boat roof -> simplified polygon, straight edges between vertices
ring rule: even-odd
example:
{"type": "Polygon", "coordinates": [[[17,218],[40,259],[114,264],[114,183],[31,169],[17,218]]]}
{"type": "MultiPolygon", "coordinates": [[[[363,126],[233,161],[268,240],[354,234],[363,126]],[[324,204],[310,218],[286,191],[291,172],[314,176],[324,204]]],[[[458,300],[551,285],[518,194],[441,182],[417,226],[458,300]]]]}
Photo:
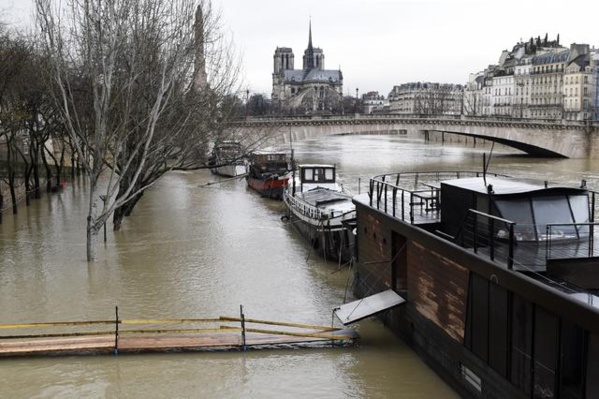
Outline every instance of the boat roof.
{"type": "Polygon", "coordinates": [[[542,191],[548,191],[584,192],[587,190],[572,187],[556,186],[547,187],[543,184],[517,180],[508,179],[499,177],[488,177],[485,179],[482,177],[474,177],[470,178],[456,179],[443,181],[440,183],[448,185],[483,194],[488,194],[488,186],[492,185],[493,195],[503,195],[518,194],[542,191]]]}
{"type": "Polygon", "coordinates": [[[324,209],[340,211],[350,211],[356,208],[355,207],[351,200],[351,196],[341,192],[322,187],[318,187],[307,191],[295,194],[302,197],[304,201],[324,209]]]}
{"type": "Polygon", "coordinates": [[[288,155],[288,153],[284,151],[278,151],[260,150],[254,150],[252,153],[252,154],[257,155],[288,155]]]}
{"type": "Polygon", "coordinates": [[[333,164],[301,164],[297,166],[300,168],[335,168],[335,165],[333,164]]]}

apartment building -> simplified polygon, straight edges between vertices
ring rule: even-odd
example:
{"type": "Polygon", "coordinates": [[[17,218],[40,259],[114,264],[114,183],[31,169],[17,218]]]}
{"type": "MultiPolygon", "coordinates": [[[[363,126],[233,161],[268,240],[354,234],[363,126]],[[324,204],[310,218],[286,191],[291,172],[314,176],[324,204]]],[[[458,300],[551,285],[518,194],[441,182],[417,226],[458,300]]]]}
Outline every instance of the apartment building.
{"type": "Polygon", "coordinates": [[[422,82],[412,82],[394,86],[388,96],[390,113],[410,115],[461,115],[463,111],[463,102],[464,86],[462,85],[422,82]]]}
{"type": "Polygon", "coordinates": [[[510,51],[502,52],[498,64],[490,66],[480,73],[471,74],[464,95],[466,105],[464,114],[469,116],[480,115],[490,117],[529,118],[551,120],[570,120],[574,121],[597,120],[599,112],[597,108],[599,94],[597,89],[598,81],[599,50],[591,49],[588,44],[572,44],[568,49],[559,45],[559,38],[554,41],[536,39],[519,43],[510,51]],[[478,101],[482,106],[470,106],[478,101]]]}

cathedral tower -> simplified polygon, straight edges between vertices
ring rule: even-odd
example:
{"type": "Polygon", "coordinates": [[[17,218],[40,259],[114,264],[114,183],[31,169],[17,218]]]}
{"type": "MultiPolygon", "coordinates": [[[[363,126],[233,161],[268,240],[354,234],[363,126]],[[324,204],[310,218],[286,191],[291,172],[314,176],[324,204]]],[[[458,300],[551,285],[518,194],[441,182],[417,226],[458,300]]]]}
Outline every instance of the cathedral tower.
{"type": "Polygon", "coordinates": [[[273,59],[273,82],[271,99],[281,111],[330,113],[337,109],[342,98],[343,78],[341,70],[324,70],[324,54],[322,49],[313,46],[312,37],[311,20],[309,26],[308,46],[303,55],[303,69],[294,70],[294,56],[291,48],[283,47],[276,47],[273,59]]]}
{"type": "Polygon", "coordinates": [[[277,47],[275,51],[274,58],[274,67],[273,74],[277,75],[281,74],[281,71],[288,70],[294,70],[294,56],[293,52],[291,48],[283,47],[277,47]]]}

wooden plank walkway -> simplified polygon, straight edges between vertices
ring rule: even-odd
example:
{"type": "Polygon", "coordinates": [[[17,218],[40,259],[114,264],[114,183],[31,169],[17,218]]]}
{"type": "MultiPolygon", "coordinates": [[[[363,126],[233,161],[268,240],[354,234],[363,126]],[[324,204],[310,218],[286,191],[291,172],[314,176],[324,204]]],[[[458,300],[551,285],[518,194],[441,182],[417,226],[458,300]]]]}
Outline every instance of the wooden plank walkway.
{"type": "Polygon", "coordinates": [[[141,353],[242,350],[257,348],[279,348],[334,345],[341,346],[353,344],[358,337],[354,330],[293,323],[289,323],[227,317],[215,319],[124,320],[108,321],[38,323],[12,324],[0,324],[0,357],[115,354],[128,353],[141,353]],[[89,330],[100,325],[111,325],[115,327],[113,331],[107,330],[89,330]],[[179,324],[185,328],[157,328],[157,326],[179,324]],[[218,324],[209,328],[191,328],[199,324],[218,324]]]}

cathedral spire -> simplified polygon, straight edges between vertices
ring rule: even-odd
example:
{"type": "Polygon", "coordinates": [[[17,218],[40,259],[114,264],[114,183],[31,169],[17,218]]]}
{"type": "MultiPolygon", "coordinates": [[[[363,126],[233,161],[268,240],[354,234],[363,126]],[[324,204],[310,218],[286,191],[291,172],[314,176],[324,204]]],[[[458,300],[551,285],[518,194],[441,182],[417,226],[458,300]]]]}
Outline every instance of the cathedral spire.
{"type": "Polygon", "coordinates": [[[309,38],[308,49],[313,49],[312,40],[311,23],[311,19],[310,17],[309,24],[309,38]]]}
{"type": "Polygon", "coordinates": [[[305,70],[310,70],[315,68],[314,55],[314,51],[312,43],[311,18],[309,24],[309,40],[308,47],[306,50],[306,55],[307,57],[305,70]]]}

